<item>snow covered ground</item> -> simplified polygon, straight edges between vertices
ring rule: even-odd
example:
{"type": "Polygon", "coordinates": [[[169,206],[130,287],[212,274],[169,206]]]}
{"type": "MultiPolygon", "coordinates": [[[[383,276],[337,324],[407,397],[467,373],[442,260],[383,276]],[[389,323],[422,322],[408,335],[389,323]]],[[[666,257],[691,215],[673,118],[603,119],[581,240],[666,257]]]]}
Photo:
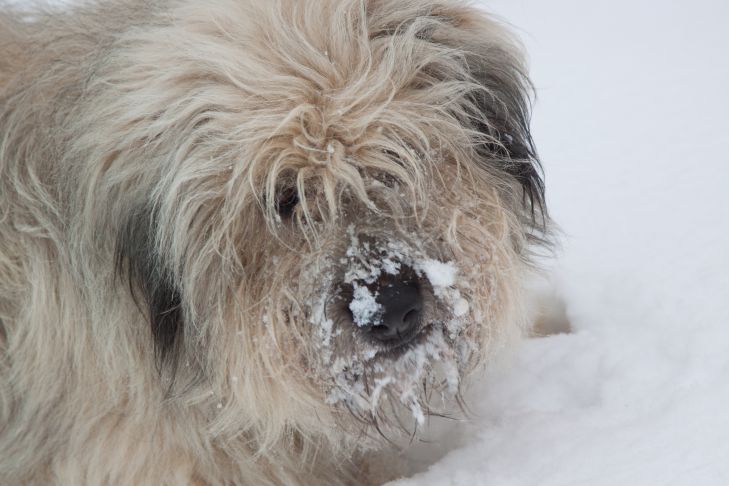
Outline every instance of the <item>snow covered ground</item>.
{"type": "Polygon", "coordinates": [[[534,114],[534,135],[545,165],[550,209],[565,233],[562,252],[552,271],[557,291],[564,297],[574,333],[526,341],[509,367],[486,378],[468,399],[476,417],[468,424],[453,425],[437,447],[453,449],[425,471],[396,485],[578,486],[729,485],[729,154],[729,28],[729,2],[723,0],[678,1],[482,0],[483,4],[515,25],[528,49],[539,97],[534,114]]]}

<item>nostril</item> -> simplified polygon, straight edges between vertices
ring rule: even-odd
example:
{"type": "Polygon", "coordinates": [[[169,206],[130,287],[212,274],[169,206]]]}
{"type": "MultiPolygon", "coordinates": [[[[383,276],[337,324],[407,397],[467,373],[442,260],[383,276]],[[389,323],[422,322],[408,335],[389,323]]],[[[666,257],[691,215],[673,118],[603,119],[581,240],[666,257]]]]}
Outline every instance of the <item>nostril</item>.
{"type": "Polygon", "coordinates": [[[419,318],[420,310],[415,308],[414,308],[410,310],[403,316],[403,320],[406,324],[413,321],[417,321],[419,318]]]}
{"type": "Polygon", "coordinates": [[[379,321],[369,328],[369,334],[379,341],[399,344],[411,340],[420,328],[421,322],[422,299],[419,287],[414,280],[402,280],[393,278],[380,288],[376,299],[382,310],[379,321]]]}

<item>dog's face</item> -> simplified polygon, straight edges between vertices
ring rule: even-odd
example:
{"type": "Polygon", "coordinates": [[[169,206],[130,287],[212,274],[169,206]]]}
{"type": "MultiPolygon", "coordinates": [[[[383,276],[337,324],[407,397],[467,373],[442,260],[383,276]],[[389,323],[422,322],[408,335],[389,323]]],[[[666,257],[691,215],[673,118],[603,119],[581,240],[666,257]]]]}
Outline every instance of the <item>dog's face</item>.
{"type": "Polygon", "coordinates": [[[74,154],[83,154],[82,181],[80,216],[95,223],[89,239],[116,255],[118,274],[130,279],[134,297],[151,324],[151,334],[163,377],[175,376],[173,393],[206,408],[218,431],[257,430],[257,437],[281,437],[290,429],[302,433],[362,430],[362,423],[383,427],[411,415],[419,423],[440,394],[457,394],[463,376],[521,329],[519,283],[526,263],[530,236],[544,220],[542,186],[528,128],[528,82],[512,38],[481,12],[449,0],[219,1],[198,7],[192,2],[120,36],[91,80],[74,154]]]}

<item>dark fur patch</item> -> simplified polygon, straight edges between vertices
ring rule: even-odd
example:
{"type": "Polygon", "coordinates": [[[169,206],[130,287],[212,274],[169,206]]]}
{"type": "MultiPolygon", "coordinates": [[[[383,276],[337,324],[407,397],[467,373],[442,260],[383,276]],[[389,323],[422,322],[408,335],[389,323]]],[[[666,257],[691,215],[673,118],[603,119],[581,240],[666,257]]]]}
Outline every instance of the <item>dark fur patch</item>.
{"type": "MultiPolygon", "coordinates": [[[[469,121],[473,129],[482,134],[484,141],[477,146],[478,152],[489,165],[511,176],[522,187],[522,203],[526,211],[526,224],[538,232],[546,233],[548,217],[545,202],[543,173],[530,130],[531,103],[533,88],[519,61],[510,52],[495,46],[471,46],[474,50],[470,51],[448,40],[433,40],[434,32],[440,29],[458,28],[456,19],[430,8],[421,12],[410,21],[387,26],[372,34],[371,38],[391,37],[405,34],[417,22],[418,31],[408,33],[425,42],[440,42],[454,50],[462,50],[470,79],[476,81],[483,89],[473,90],[467,97],[466,103],[471,112],[469,121]],[[483,48],[484,52],[476,51],[483,48]]],[[[434,71],[433,76],[438,77],[438,73],[434,71]]]]}
{"type": "Polygon", "coordinates": [[[153,211],[145,208],[131,215],[129,219],[122,227],[118,236],[116,251],[116,264],[118,274],[129,280],[130,291],[141,310],[148,315],[151,333],[160,365],[169,365],[175,368],[179,359],[183,336],[183,325],[180,292],[160,258],[155,243],[157,221],[153,211]]]}
{"type": "MultiPolygon", "coordinates": [[[[473,92],[469,95],[470,104],[476,112],[472,116],[472,122],[476,130],[484,135],[486,139],[498,141],[498,143],[488,142],[481,143],[477,148],[481,156],[502,171],[513,177],[522,189],[523,203],[531,218],[531,222],[534,226],[543,228],[546,224],[547,216],[544,187],[541,164],[530,132],[531,94],[532,88],[525,74],[520,72],[516,67],[507,65],[502,69],[488,69],[477,59],[472,59],[471,66],[472,75],[486,89],[473,92]]],[[[495,55],[508,60],[508,55],[497,53],[495,55]]]]}

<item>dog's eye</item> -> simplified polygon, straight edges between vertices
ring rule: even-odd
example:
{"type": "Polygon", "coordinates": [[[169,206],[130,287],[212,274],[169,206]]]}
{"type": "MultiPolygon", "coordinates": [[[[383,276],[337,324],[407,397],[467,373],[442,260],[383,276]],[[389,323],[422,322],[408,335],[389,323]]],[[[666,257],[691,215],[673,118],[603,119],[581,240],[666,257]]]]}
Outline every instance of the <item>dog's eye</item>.
{"type": "Polygon", "coordinates": [[[298,193],[295,188],[288,187],[279,189],[276,196],[276,209],[279,215],[282,219],[286,219],[292,216],[299,201],[298,193]]]}

